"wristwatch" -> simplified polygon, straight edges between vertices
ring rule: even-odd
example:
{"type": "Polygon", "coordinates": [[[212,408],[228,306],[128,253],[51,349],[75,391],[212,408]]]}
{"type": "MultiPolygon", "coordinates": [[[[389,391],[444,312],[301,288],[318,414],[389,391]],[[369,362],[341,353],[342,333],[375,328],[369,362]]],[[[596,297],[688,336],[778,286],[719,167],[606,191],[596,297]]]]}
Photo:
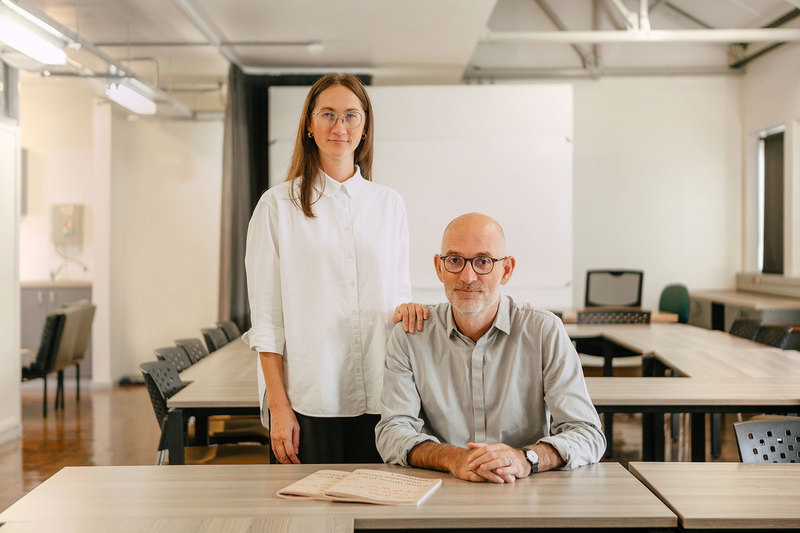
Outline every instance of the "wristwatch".
{"type": "Polygon", "coordinates": [[[539,463],[539,456],[534,450],[530,449],[526,449],[522,448],[525,455],[526,460],[530,463],[531,467],[530,475],[531,475],[538,471],[539,463]]]}

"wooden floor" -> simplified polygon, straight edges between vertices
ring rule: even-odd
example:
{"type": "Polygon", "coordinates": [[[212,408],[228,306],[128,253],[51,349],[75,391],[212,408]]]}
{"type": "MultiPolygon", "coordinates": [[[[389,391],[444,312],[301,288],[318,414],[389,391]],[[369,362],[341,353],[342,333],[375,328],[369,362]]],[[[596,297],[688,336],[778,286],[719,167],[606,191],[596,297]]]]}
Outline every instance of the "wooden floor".
{"type": "MultiPolygon", "coordinates": [[[[22,396],[23,439],[0,445],[0,510],[5,509],[33,488],[65,466],[88,465],[155,465],[159,431],[145,387],[138,385],[124,386],[111,389],[91,390],[88,384],[82,387],[80,404],[76,403],[74,381],[67,383],[64,411],[53,411],[51,393],[48,418],[42,418],[42,382],[23,383],[22,396]]],[[[615,460],[624,464],[641,459],[640,415],[616,414],[615,419],[615,460]]],[[[739,461],[732,426],[733,418],[726,416],[724,423],[722,456],[717,460],[728,461],[739,461]]],[[[668,459],[678,459],[680,452],[676,443],[667,450],[668,459]]],[[[55,391],[55,382],[50,382],[49,391],[55,391]]]]}

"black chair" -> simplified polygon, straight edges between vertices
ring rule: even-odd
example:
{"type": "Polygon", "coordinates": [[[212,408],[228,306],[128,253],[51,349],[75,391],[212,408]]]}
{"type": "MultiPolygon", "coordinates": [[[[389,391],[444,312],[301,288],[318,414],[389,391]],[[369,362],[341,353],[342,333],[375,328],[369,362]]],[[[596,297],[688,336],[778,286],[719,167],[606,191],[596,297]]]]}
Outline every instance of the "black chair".
{"type": "Polygon", "coordinates": [[[213,327],[215,328],[201,328],[201,332],[204,338],[209,353],[217,350],[221,348],[229,342],[227,337],[221,328],[213,327]]]}
{"type": "Polygon", "coordinates": [[[193,364],[185,350],[179,346],[172,347],[166,347],[158,348],[154,351],[158,360],[170,362],[176,369],[179,373],[188,368],[193,364]]]}
{"type": "Polygon", "coordinates": [[[236,323],[232,321],[219,321],[215,324],[221,328],[230,342],[236,339],[241,337],[242,333],[236,323]]]}
{"type": "Polygon", "coordinates": [[[175,340],[175,344],[185,350],[193,364],[196,363],[208,355],[209,353],[201,340],[196,338],[186,338],[184,339],[179,339],[175,340]]]}
{"type": "MultiPolygon", "coordinates": [[[[603,339],[586,339],[588,340],[575,342],[580,358],[582,367],[603,367],[603,376],[608,377],[613,376],[613,366],[641,366],[641,355],[637,353],[618,346],[612,346],[603,339]],[[628,365],[624,365],[614,362],[621,360],[616,358],[624,358],[628,365]]],[[[631,309],[599,309],[597,310],[579,310],[577,314],[578,324],[650,324],[651,312],[631,309]]],[[[606,457],[611,457],[613,453],[613,413],[603,414],[604,430],[607,442],[606,457]]]]}
{"type": "Polygon", "coordinates": [[[760,343],[785,350],[800,350],[800,325],[794,324],[766,324],[758,327],[753,340],[760,343]]]}
{"type": "Polygon", "coordinates": [[[44,384],[43,417],[47,417],[47,375],[53,372],[54,365],[60,339],[62,335],[65,318],[64,313],[52,313],[47,315],[43,328],[39,346],[35,360],[28,366],[22,368],[22,380],[25,381],[33,379],[42,378],[44,384]]]}
{"type": "Polygon", "coordinates": [[[757,330],[761,324],[760,320],[744,318],[736,318],[732,324],[729,333],[732,335],[754,341],[757,330]]]}
{"type": "Polygon", "coordinates": [[[624,309],[603,309],[601,310],[579,310],[577,313],[577,320],[578,324],[650,324],[651,312],[638,310],[624,309]]]}
{"type": "Polygon", "coordinates": [[[643,272],[636,270],[587,270],[585,294],[585,307],[640,307],[642,296],[643,272]]]}
{"type": "Polygon", "coordinates": [[[734,425],[740,459],[743,463],[795,463],[800,462],[800,417],[775,417],[736,423],[734,425]]]}
{"type": "Polygon", "coordinates": [[[140,367],[156,418],[161,431],[161,435],[158,446],[158,452],[157,465],[163,464],[164,456],[167,449],[167,423],[168,413],[167,400],[184,387],[177,370],[169,361],[143,362],[140,367]]]}

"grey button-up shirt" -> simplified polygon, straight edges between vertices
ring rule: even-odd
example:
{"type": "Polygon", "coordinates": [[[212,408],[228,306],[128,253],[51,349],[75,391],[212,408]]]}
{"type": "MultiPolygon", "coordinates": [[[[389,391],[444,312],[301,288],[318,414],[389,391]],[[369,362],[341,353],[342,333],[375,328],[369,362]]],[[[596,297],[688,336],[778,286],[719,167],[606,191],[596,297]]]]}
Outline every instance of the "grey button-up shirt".
{"type": "Polygon", "coordinates": [[[498,313],[492,326],[476,343],[457,330],[449,302],[430,307],[430,315],[421,332],[405,333],[400,322],[394,327],[388,343],[382,398],[382,417],[376,428],[377,448],[385,462],[407,465],[407,455],[414,446],[427,440],[466,448],[468,442],[504,443],[514,447],[521,447],[541,442],[551,444],[566,462],[564,468],[574,468],[599,461],[607,446],[598,415],[588,395],[578,356],[560,320],[548,311],[501,296],[498,313]]]}

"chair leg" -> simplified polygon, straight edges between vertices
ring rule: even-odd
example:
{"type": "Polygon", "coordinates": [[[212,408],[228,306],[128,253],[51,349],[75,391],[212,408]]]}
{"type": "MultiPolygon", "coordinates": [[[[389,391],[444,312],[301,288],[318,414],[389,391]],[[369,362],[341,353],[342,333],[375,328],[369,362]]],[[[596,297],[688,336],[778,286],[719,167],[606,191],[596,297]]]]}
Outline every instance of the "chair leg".
{"type": "Polygon", "coordinates": [[[80,400],[80,364],[76,362],[76,401],[79,402],[80,400]]]}
{"type": "Polygon", "coordinates": [[[603,429],[607,442],[607,446],[605,454],[605,458],[608,459],[613,456],[613,413],[606,412],[603,416],[603,429]]]}
{"type": "Polygon", "coordinates": [[[166,451],[167,450],[163,449],[158,451],[157,462],[156,464],[159,466],[163,465],[164,460],[166,452],[166,451]]]}
{"type": "Polygon", "coordinates": [[[43,405],[43,418],[47,418],[47,375],[43,376],[44,388],[43,394],[44,392],[43,405]]]}
{"type": "Polygon", "coordinates": [[[719,458],[721,454],[721,439],[722,417],[722,413],[711,413],[711,454],[713,458],[719,458]]]}

